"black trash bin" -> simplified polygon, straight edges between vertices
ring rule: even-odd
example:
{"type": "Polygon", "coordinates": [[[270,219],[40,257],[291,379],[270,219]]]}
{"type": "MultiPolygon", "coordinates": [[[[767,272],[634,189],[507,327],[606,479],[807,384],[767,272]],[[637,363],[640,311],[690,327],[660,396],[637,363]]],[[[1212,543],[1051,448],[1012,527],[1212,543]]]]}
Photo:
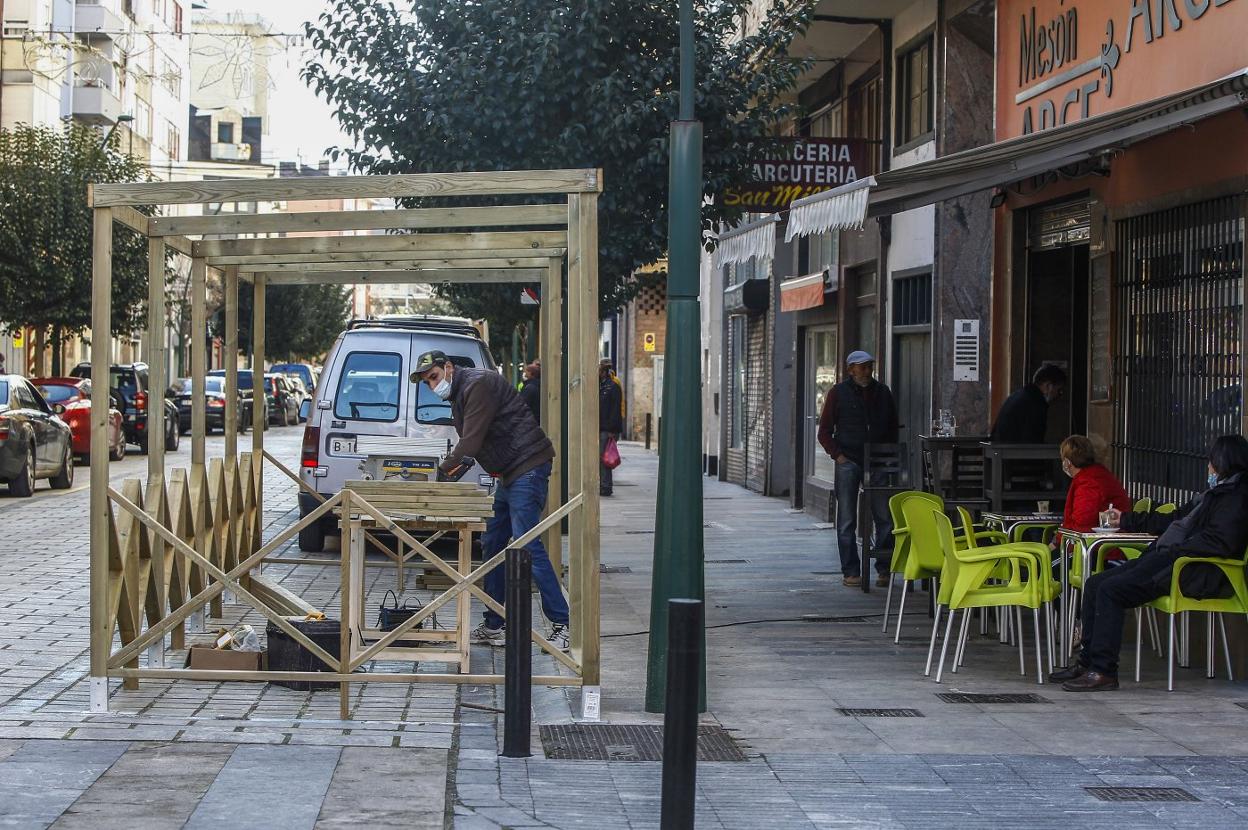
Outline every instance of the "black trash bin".
{"type": "MultiPolygon", "coordinates": [[[[269,622],[266,627],[268,649],[268,671],[335,672],[337,667],[329,667],[274,623],[269,622]]],[[[289,619],[290,624],[317,645],[336,658],[340,657],[340,622],[336,620],[311,620],[289,619]]],[[[335,689],[339,685],[335,682],[273,680],[274,684],[301,691],[335,689]]]]}

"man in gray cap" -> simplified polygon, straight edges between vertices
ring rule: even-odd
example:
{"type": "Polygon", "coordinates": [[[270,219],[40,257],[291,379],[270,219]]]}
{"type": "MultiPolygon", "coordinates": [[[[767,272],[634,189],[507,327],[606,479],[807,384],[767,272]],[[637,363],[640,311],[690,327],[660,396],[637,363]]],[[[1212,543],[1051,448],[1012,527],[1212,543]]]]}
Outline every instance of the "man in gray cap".
{"type": "MultiPolygon", "coordinates": [[[[858,587],[865,576],[861,572],[857,535],[859,493],[863,480],[864,446],[869,443],[895,443],[898,439],[898,413],[890,388],[873,378],[874,359],[867,351],[855,350],[846,359],[848,377],[827,392],[820,417],[817,437],[822,447],[835,461],[836,525],[844,585],[858,587]]],[[[890,550],[893,544],[892,525],[886,493],[879,493],[872,496],[871,510],[874,522],[874,547],[890,550]]],[[[888,584],[889,558],[876,558],[877,584],[882,587],[888,584]]]]}
{"type": "MultiPolygon", "coordinates": [[[[441,472],[453,474],[474,458],[488,472],[497,477],[492,515],[482,538],[483,555],[487,560],[503,549],[511,539],[521,537],[539,523],[547,497],[548,483],[555,452],[551,443],[516,390],[497,371],[458,366],[441,351],[433,350],[420,355],[410,379],[414,383],[424,383],[439,397],[451,403],[452,419],[460,440],[440,464],[441,472]]],[[[542,608],[552,626],[547,639],[565,651],[569,645],[569,607],[540,536],[526,546],[531,555],[533,577],[539,589],[542,608]]],[[[483,621],[471,634],[475,642],[504,646],[503,618],[487,608],[483,621]]],[[[485,591],[501,605],[505,600],[505,572],[501,564],[485,576],[485,591]]]]}

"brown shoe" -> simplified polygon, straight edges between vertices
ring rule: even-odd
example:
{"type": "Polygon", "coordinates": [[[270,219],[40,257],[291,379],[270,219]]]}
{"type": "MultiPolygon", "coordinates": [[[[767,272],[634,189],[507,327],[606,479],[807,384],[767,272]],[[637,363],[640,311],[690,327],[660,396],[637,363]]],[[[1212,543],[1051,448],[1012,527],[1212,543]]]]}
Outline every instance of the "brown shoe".
{"type": "Polygon", "coordinates": [[[1081,676],[1063,683],[1062,688],[1067,691],[1074,692],[1088,692],[1118,690],[1119,682],[1117,678],[1093,670],[1089,670],[1081,676]]]}
{"type": "Polygon", "coordinates": [[[891,573],[878,573],[875,582],[876,587],[885,588],[889,586],[891,579],[891,573]]]}
{"type": "Polygon", "coordinates": [[[1075,660],[1069,667],[1054,671],[1048,675],[1049,682],[1056,683],[1062,683],[1080,678],[1089,671],[1088,667],[1075,660]]]}
{"type": "Polygon", "coordinates": [[[862,578],[858,575],[843,576],[843,585],[847,587],[861,587],[862,583],[862,578]]]}

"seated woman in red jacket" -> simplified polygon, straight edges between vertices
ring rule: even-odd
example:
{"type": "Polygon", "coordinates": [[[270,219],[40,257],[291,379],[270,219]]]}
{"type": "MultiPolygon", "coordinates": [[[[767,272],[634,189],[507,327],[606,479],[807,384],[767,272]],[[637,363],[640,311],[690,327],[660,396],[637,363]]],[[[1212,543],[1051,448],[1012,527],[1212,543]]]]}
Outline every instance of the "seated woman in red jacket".
{"type": "Polygon", "coordinates": [[[1078,532],[1087,532],[1100,525],[1099,514],[1112,507],[1124,512],[1130,512],[1133,503],[1122,485],[1108,469],[1097,461],[1097,448],[1087,436],[1073,434],[1063,441],[1060,447],[1063,471],[1072,479],[1066,498],[1061,528],[1078,532]]]}

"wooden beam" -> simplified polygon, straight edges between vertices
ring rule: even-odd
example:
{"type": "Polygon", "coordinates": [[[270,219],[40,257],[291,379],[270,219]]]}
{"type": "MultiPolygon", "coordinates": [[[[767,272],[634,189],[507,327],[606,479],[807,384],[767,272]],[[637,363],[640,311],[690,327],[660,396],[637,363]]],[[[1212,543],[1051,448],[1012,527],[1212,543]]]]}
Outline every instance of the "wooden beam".
{"type": "Polygon", "coordinates": [[[567,211],[563,204],[506,206],[334,211],[260,214],[228,214],[213,216],[194,216],[152,217],[148,225],[148,233],[152,236],[281,233],[438,228],[526,226],[531,225],[567,225],[567,211]]]}
{"type": "MultiPolygon", "coordinates": [[[[146,237],[153,236],[152,230],[154,219],[143,214],[131,207],[115,207],[113,217],[116,222],[146,237]]],[[[182,235],[165,235],[165,245],[187,256],[192,256],[192,242],[182,235]]]]}
{"type": "Polygon", "coordinates": [[[538,282],[543,278],[544,270],[532,268],[510,269],[437,269],[377,271],[373,270],[358,270],[310,272],[265,272],[269,285],[292,284],[395,284],[440,283],[513,283],[538,282]]]}
{"type": "MultiPolygon", "coordinates": [[[[564,397],[562,382],[562,309],[562,260],[552,259],[548,265],[546,277],[541,288],[539,322],[541,373],[539,388],[542,400],[541,409],[541,427],[557,450],[549,479],[546,516],[561,499],[564,464],[566,449],[562,442],[562,404],[564,397]]],[[[562,532],[561,525],[554,525],[545,533],[543,541],[557,578],[562,582],[563,569],[562,532]]]]}
{"type": "Polygon", "coordinates": [[[166,321],[166,249],[165,240],[160,238],[148,238],[148,296],[147,359],[149,365],[150,391],[147,423],[148,433],[148,468],[149,480],[163,475],[165,458],[165,409],[162,405],[166,383],[167,356],[165,331],[166,321]],[[153,441],[151,435],[159,436],[159,440],[153,441]]]}
{"type": "MultiPolygon", "coordinates": [[[[204,259],[194,258],[191,267],[191,287],[192,315],[190,340],[192,389],[191,408],[191,461],[192,465],[203,465],[206,460],[206,338],[207,334],[206,317],[206,269],[204,259]]],[[[149,449],[151,439],[149,434],[149,449]]]]}
{"type": "Polygon", "coordinates": [[[579,597],[582,611],[579,622],[580,660],[586,685],[600,685],[600,476],[598,371],[600,335],[598,259],[598,194],[590,193],[570,196],[570,220],[578,223],[578,249],[576,253],[580,277],[575,285],[569,284],[569,304],[579,307],[582,322],[581,339],[569,345],[582,351],[582,379],[586,387],[581,406],[583,451],[581,483],[583,499],[579,537],[572,537],[578,549],[575,583],[569,579],[570,593],[579,597]]]}
{"type": "Polygon", "coordinates": [[[93,211],[92,274],[92,330],[91,347],[92,375],[101,381],[93,384],[90,415],[91,431],[91,457],[89,498],[90,558],[89,586],[90,606],[90,708],[92,712],[108,712],[107,664],[113,637],[112,617],[109,611],[110,529],[111,508],[108,498],[109,465],[108,450],[108,415],[111,405],[108,384],[102,381],[108,376],[111,360],[112,238],[113,215],[109,208],[93,211]]]}
{"type": "Polygon", "coordinates": [[[333,236],[305,236],[268,239],[228,239],[208,240],[192,243],[196,255],[212,258],[246,256],[299,255],[338,253],[376,254],[381,253],[417,253],[429,250],[453,250],[480,251],[492,249],[527,249],[567,247],[567,232],[550,230],[521,232],[431,233],[391,235],[333,236]]]}
{"type": "Polygon", "coordinates": [[[225,306],[225,406],[224,415],[225,455],[228,464],[237,463],[239,413],[238,408],[237,378],[238,356],[238,269],[226,269],[224,302],[225,306]]]}
{"type": "MultiPolygon", "coordinates": [[[[422,263],[429,267],[456,267],[455,260],[488,258],[497,259],[519,259],[543,261],[553,257],[563,257],[565,248],[521,248],[517,249],[469,250],[456,249],[436,250],[417,253],[329,253],[215,257],[209,261],[215,265],[238,265],[241,271],[298,270],[318,270],[305,267],[311,264],[324,265],[319,270],[348,270],[352,264],[364,269],[377,270],[410,269],[422,263]],[[451,264],[441,265],[443,261],[451,264]]],[[[462,265],[458,267],[486,267],[473,265],[462,265]]]]}
{"type": "Polygon", "coordinates": [[[565,194],[601,191],[602,171],[594,169],[577,170],[497,171],[387,175],[293,177],[174,182],[95,184],[88,186],[88,204],[93,207],[128,205],[161,205],[249,201],[291,201],[346,198],[401,198],[478,195],[565,194]]]}

